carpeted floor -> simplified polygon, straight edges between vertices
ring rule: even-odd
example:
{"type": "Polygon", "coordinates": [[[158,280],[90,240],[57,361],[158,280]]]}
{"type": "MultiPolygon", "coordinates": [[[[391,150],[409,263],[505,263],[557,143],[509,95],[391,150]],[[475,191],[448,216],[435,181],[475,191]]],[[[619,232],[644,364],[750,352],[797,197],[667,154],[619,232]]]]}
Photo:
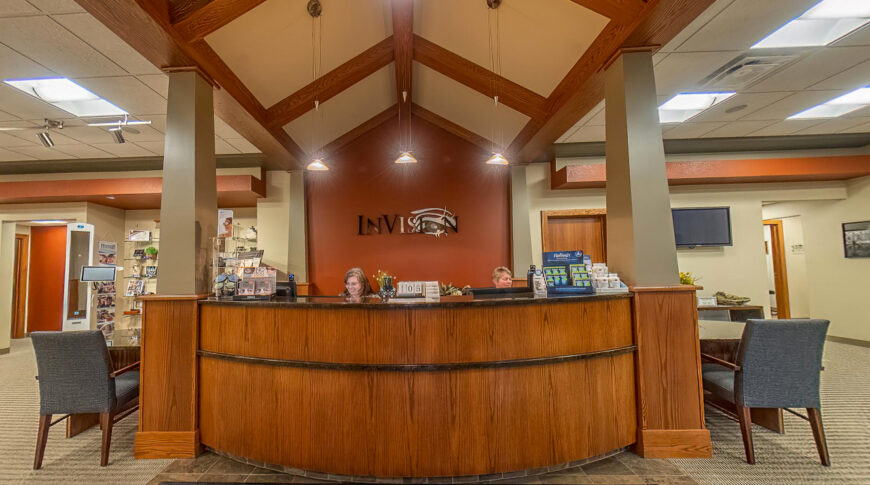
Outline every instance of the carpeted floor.
{"type": "Polygon", "coordinates": [[[32,346],[29,339],[12,340],[11,352],[0,357],[0,484],[41,483],[56,485],[72,483],[95,484],[147,483],[172,461],[170,460],[133,460],[133,444],[138,418],[134,413],[114,426],[109,466],[99,467],[101,434],[97,427],[70,439],[65,438],[65,422],[57,424],[50,431],[42,469],[37,471],[32,470],[38,421],[39,399],[38,384],[34,377],[37,373],[32,346]]]}
{"type": "MultiPolygon", "coordinates": [[[[754,467],[745,463],[738,425],[712,409],[707,408],[707,422],[713,436],[714,456],[709,460],[644,460],[629,452],[584,468],[525,479],[529,483],[692,484],[761,484],[870,483],[870,386],[867,382],[870,371],[870,349],[829,342],[826,348],[822,387],[823,413],[833,467],[820,467],[808,422],[786,413],[786,435],[779,435],[758,427],[754,427],[757,463],[754,467]]],[[[109,467],[99,467],[100,432],[94,428],[70,440],[64,437],[64,425],[60,424],[51,430],[42,471],[32,471],[32,464],[38,412],[38,384],[33,378],[37,371],[30,340],[15,340],[10,354],[0,356],[0,483],[93,484],[147,484],[167,480],[190,481],[236,481],[281,483],[300,482],[304,480],[257,469],[240,471],[238,466],[254,468],[207,454],[196,460],[134,460],[132,454],[137,415],[127,418],[115,426],[109,467]]]]}

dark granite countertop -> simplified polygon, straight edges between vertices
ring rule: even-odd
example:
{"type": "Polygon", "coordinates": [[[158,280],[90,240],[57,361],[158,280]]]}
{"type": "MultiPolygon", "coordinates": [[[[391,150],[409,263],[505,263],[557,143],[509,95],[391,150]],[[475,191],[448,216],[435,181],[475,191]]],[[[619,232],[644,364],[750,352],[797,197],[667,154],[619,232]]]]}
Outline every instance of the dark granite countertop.
{"type": "Polygon", "coordinates": [[[199,304],[220,305],[233,305],[265,307],[346,308],[367,308],[390,309],[423,308],[444,308],[498,306],[565,303],[598,300],[620,299],[629,298],[631,294],[612,294],[598,295],[561,295],[544,298],[534,298],[530,296],[521,296],[467,300],[450,299],[439,302],[411,302],[404,298],[391,298],[386,304],[377,296],[366,297],[361,301],[352,301],[343,297],[331,296],[302,296],[292,299],[285,297],[279,297],[266,301],[235,301],[230,298],[211,298],[199,300],[199,304]]]}

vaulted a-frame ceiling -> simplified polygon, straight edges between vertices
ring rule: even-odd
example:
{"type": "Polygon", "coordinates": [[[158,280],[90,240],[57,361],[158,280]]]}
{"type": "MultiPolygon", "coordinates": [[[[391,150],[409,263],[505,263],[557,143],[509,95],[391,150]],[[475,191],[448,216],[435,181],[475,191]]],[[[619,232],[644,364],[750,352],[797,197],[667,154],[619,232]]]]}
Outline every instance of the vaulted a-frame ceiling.
{"type": "Polygon", "coordinates": [[[493,145],[506,147],[513,161],[522,163],[547,159],[553,142],[603,99],[603,67],[620,49],[664,45],[714,0],[504,0],[497,10],[501,75],[494,73],[489,40],[490,24],[495,17],[484,0],[322,0],[321,35],[322,77],[312,78],[312,21],[302,0],[75,0],[159,68],[196,68],[216,85],[215,106],[219,117],[262,150],[270,167],[296,169],[313,153],[331,153],[374,126],[391,120],[406,123],[410,116],[420,116],[489,149],[493,145]],[[498,94],[501,105],[494,113],[492,95],[498,94]],[[321,101],[320,111],[314,112],[315,99],[321,101]]]}

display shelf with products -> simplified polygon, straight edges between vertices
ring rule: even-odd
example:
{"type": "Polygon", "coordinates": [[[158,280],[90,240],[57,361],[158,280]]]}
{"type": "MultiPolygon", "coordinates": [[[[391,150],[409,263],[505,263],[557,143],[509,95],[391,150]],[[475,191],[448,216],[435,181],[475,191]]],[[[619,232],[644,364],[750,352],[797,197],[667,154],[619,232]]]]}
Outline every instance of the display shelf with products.
{"type": "Polygon", "coordinates": [[[119,303],[118,316],[126,329],[132,331],[141,328],[141,302],[136,299],[139,295],[155,294],[157,287],[159,252],[159,225],[149,229],[128,228],[128,234],[124,241],[124,253],[122,258],[125,263],[121,278],[123,282],[117,291],[119,303]]]}

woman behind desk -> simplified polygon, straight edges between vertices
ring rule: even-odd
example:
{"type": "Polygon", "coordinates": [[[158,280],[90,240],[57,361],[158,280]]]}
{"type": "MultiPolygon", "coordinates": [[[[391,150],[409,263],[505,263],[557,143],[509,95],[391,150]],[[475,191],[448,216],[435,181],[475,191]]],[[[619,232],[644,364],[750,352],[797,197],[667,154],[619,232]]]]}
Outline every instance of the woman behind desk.
{"type": "Polygon", "coordinates": [[[370,284],[362,269],[360,268],[351,268],[346,273],[344,280],[345,286],[345,290],[339,295],[354,300],[358,300],[374,293],[370,284]]]}
{"type": "Polygon", "coordinates": [[[493,284],[495,288],[512,288],[512,273],[507,267],[503,266],[496,267],[493,272],[492,277],[493,284]]]}

